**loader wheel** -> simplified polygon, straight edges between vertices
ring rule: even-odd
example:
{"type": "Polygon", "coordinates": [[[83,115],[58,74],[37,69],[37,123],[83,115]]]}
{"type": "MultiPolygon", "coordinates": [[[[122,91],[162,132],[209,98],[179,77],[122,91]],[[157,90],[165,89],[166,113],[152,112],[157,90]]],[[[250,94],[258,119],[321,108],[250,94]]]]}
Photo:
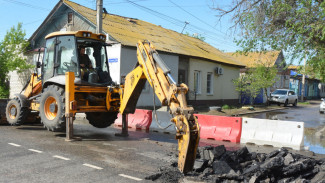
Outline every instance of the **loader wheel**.
{"type": "Polygon", "coordinates": [[[117,118],[117,112],[87,112],[86,114],[86,118],[92,126],[96,127],[97,128],[104,128],[108,127],[112,124],[114,123],[117,118]]]}
{"type": "Polygon", "coordinates": [[[9,124],[18,126],[19,125],[23,124],[27,117],[30,112],[30,111],[28,107],[22,107],[21,104],[20,100],[17,98],[13,98],[15,99],[10,100],[7,105],[6,108],[6,117],[9,124]]]}
{"type": "Polygon", "coordinates": [[[65,94],[64,89],[58,86],[55,85],[51,85],[46,88],[41,97],[40,102],[40,110],[39,114],[41,119],[41,121],[44,125],[49,131],[63,131],[65,128],[65,98],[65,94]]]}

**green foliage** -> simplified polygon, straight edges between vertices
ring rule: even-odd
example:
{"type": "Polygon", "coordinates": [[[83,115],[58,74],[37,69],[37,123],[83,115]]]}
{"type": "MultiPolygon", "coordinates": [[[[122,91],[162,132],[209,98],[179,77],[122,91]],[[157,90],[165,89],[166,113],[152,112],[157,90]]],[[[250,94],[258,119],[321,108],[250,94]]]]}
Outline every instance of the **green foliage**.
{"type": "Polygon", "coordinates": [[[240,40],[236,40],[238,45],[242,47],[242,52],[257,51],[262,51],[267,49],[278,50],[283,50],[290,54],[291,58],[303,60],[305,56],[308,58],[307,64],[313,68],[313,72],[317,72],[320,78],[324,80],[325,78],[325,1],[321,0],[254,0],[250,1],[244,0],[233,0],[234,5],[227,10],[219,8],[216,8],[220,17],[221,17],[227,14],[232,15],[235,29],[233,30],[241,30],[240,40]]]}
{"type": "Polygon", "coordinates": [[[22,55],[28,46],[29,45],[28,41],[25,40],[25,33],[22,29],[22,24],[18,23],[17,27],[13,26],[6,34],[4,38],[0,43],[0,94],[0,98],[7,98],[9,94],[8,77],[9,72],[12,71],[16,70],[19,72],[17,73],[22,72],[33,67],[27,63],[26,64],[26,60],[22,55]]]}
{"type": "Polygon", "coordinates": [[[266,89],[274,84],[276,80],[277,69],[275,66],[271,67],[267,67],[261,64],[259,64],[254,67],[255,68],[247,69],[245,73],[241,75],[238,79],[233,80],[233,82],[236,88],[236,91],[247,94],[248,95],[252,98],[251,103],[251,105],[261,90],[262,88],[265,92],[264,93],[266,94],[266,89]]]}
{"type": "Polygon", "coordinates": [[[226,104],[227,105],[223,105],[222,108],[223,110],[228,109],[233,109],[235,107],[231,106],[230,106],[226,104]]]}

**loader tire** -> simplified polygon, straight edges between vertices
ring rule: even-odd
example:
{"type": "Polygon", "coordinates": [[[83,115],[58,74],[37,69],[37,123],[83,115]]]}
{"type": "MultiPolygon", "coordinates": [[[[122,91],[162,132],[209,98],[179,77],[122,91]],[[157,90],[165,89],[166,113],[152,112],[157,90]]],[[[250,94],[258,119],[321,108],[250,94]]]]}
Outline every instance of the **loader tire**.
{"type": "Polygon", "coordinates": [[[96,127],[97,128],[104,128],[108,127],[112,124],[114,123],[117,118],[117,112],[87,112],[86,114],[86,118],[92,126],[96,127]]]}
{"type": "Polygon", "coordinates": [[[65,112],[65,93],[64,89],[58,86],[54,85],[51,85],[46,88],[42,95],[40,99],[40,110],[39,114],[42,122],[45,128],[50,131],[61,131],[65,130],[66,125],[65,112]]]}
{"type": "Polygon", "coordinates": [[[10,100],[7,105],[6,108],[6,116],[7,120],[10,125],[14,125],[17,126],[23,124],[27,117],[30,112],[29,108],[27,107],[22,107],[21,102],[18,98],[13,98],[15,99],[10,100]]]}

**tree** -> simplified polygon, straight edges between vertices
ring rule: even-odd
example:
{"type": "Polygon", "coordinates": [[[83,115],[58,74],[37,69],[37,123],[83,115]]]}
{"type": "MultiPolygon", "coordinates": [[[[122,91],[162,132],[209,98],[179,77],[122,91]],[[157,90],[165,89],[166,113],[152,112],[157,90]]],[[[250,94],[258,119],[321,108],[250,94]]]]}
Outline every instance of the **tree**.
{"type": "Polygon", "coordinates": [[[266,98],[268,98],[267,93],[267,88],[271,87],[276,81],[278,79],[277,76],[278,68],[277,70],[276,66],[266,66],[262,64],[258,64],[254,69],[254,73],[253,75],[258,78],[258,86],[262,89],[264,90],[264,94],[266,98]]]}
{"type": "Polygon", "coordinates": [[[319,73],[321,79],[325,79],[325,1],[323,0],[234,0],[230,8],[226,9],[218,7],[213,8],[217,11],[219,17],[221,18],[226,15],[231,15],[234,24],[233,27],[235,31],[240,30],[242,39],[236,40],[238,45],[242,47],[242,52],[255,51],[262,51],[267,49],[282,50],[291,53],[292,59],[298,59],[302,60],[306,55],[308,59],[307,64],[313,68],[313,71],[319,73]]]}
{"type": "Polygon", "coordinates": [[[19,74],[20,73],[25,71],[33,67],[30,64],[26,63],[26,59],[23,56],[24,51],[26,50],[29,44],[25,39],[25,31],[22,30],[22,24],[18,23],[17,27],[13,26],[6,34],[4,38],[0,43],[0,98],[6,98],[9,96],[9,92],[8,77],[9,72],[12,71],[17,70],[19,74]]]}
{"type": "Polygon", "coordinates": [[[267,67],[261,63],[258,64],[257,64],[252,68],[247,69],[244,74],[240,74],[242,75],[237,79],[233,80],[233,82],[236,88],[236,91],[238,91],[245,94],[250,96],[252,100],[250,101],[252,105],[254,101],[262,89],[264,90],[264,93],[267,98],[267,88],[272,86],[275,82],[276,80],[277,68],[274,66],[267,67]]]}
{"type": "MultiPolygon", "coordinates": [[[[251,71],[253,70],[248,70],[238,78],[233,80],[234,86],[235,84],[236,91],[240,92],[241,94],[248,95],[250,96],[251,100],[250,99],[251,105],[252,105],[261,89],[262,88],[258,86],[257,78],[254,76],[254,72],[251,71]]],[[[242,101],[242,103],[245,103],[245,101],[242,101]]]]}

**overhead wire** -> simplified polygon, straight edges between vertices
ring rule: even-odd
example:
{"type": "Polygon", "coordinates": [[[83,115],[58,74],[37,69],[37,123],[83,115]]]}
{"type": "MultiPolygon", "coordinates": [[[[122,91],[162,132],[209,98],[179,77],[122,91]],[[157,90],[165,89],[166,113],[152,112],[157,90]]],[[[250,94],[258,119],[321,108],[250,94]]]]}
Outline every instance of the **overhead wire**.
{"type": "MultiPolygon", "coordinates": [[[[225,46],[229,47],[236,48],[236,47],[230,44],[229,44],[227,40],[223,40],[219,37],[225,37],[226,34],[220,31],[219,31],[212,26],[197,17],[191,13],[175,3],[170,0],[167,0],[170,2],[174,5],[198,20],[202,23],[224,35],[220,36],[221,35],[215,36],[214,36],[216,33],[191,24],[188,25],[186,29],[194,33],[198,33],[208,39],[212,41],[217,41],[215,40],[222,42],[225,46]]],[[[132,1],[130,0],[126,0],[123,2],[118,2],[104,3],[107,4],[117,4],[128,3],[139,8],[164,20],[177,26],[182,27],[184,26],[184,21],[179,20],[170,16],[163,14],[155,10],[146,7],[136,3],[134,2],[147,1],[145,0],[136,0],[132,1]]],[[[45,11],[50,11],[52,10],[46,8],[22,2],[15,0],[1,0],[3,1],[12,3],[27,7],[45,11]]],[[[88,3],[94,4],[90,2],[95,2],[95,0],[85,0],[83,1],[88,3]]],[[[35,23],[39,21],[41,20],[39,20],[23,24],[27,25],[35,23]]]]}
{"type": "MultiPolygon", "coordinates": [[[[130,4],[135,6],[145,11],[173,24],[177,26],[182,27],[184,26],[184,21],[179,20],[170,16],[166,15],[154,10],[136,3],[133,1],[129,0],[125,0],[125,1],[130,3],[130,4]]],[[[213,34],[217,34],[216,33],[209,31],[203,29],[197,26],[196,26],[189,24],[186,29],[191,31],[195,33],[200,33],[202,36],[202,34],[208,38],[214,41],[217,40],[228,46],[228,47],[237,48],[236,46],[232,45],[226,40],[223,40],[219,37],[225,37],[225,34],[221,36],[212,36],[213,34]]]]}
{"type": "Polygon", "coordinates": [[[177,4],[170,0],[168,0],[169,2],[173,4],[180,9],[193,17],[202,23],[215,30],[216,31],[217,31],[223,34],[223,35],[227,35],[226,34],[212,26],[199,18],[193,14],[183,8],[177,4]]]}
{"type": "Polygon", "coordinates": [[[22,2],[14,0],[1,0],[4,1],[20,5],[27,7],[36,9],[46,11],[50,11],[52,10],[43,7],[37,6],[22,2]]]}

